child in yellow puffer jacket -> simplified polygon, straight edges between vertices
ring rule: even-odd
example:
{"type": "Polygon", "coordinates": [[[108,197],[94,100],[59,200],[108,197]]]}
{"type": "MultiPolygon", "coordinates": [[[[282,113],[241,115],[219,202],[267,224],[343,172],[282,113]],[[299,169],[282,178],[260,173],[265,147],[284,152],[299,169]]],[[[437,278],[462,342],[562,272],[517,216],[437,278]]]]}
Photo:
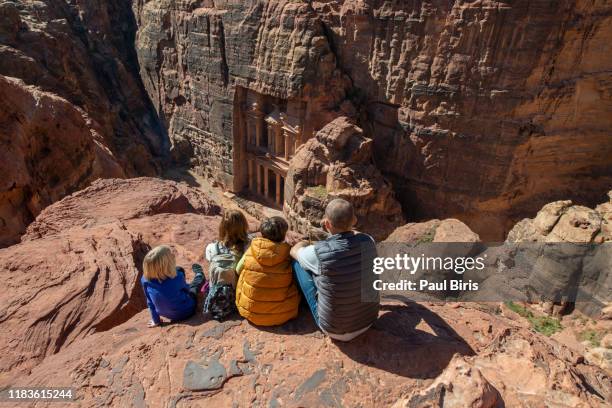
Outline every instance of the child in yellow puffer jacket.
{"type": "Polygon", "coordinates": [[[272,217],[262,222],[260,229],[262,237],[253,239],[250,246],[238,264],[236,269],[239,275],[236,291],[236,305],[241,316],[257,325],[267,326],[280,325],[293,318],[297,317],[300,295],[293,277],[289,254],[290,246],[284,241],[288,226],[287,222],[281,217],[272,217]]]}

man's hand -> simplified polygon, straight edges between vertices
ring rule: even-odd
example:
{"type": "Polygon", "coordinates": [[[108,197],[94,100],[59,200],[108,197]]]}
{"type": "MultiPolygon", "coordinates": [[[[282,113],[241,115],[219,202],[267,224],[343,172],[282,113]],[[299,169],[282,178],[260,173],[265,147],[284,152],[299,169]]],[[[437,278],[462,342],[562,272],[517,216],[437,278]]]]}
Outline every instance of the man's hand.
{"type": "Polygon", "coordinates": [[[300,249],[310,245],[311,244],[307,241],[300,241],[293,246],[290,251],[290,255],[293,259],[297,260],[298,256],[298,253],[300,249]]]}
{"type": "Polygon", "coordinates": [[[148,327],[151,328],[161,326],[161,323],[156,323],[152,320],[148,323],[148,327]]]}

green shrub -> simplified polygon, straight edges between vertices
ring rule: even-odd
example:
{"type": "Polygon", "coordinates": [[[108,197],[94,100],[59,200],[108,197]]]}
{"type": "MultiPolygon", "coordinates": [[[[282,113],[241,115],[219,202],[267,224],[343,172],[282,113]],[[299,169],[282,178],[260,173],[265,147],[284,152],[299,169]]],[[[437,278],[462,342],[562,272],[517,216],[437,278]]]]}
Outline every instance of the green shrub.
{"type": "Polygon", "coordinates": [[[580,333],[579,337],[581,341],[587,341],[594,347],[600,347],[601,343],[601,341],[604,337],[604,333],[592,329],[588,329],[580,333]]]}
{"type": "Polygon", "coordinates": [[[529,310],[525,307],[510,301],[505,303],[507,307],[514,312],[527,319],[530,323],[533,329],[538,332],[543,334],[548,337],[562,330],[562,325],[558,319],[547,316],[536,316],[529,310]]]}
{"type": "Polygon", "coordinates": [[[316,185],[318,186],[307,187],[305,192],[308,195],[319,200],[323,201],[327,198],[328,194],[325,186],[321,185],[316,185]]]}

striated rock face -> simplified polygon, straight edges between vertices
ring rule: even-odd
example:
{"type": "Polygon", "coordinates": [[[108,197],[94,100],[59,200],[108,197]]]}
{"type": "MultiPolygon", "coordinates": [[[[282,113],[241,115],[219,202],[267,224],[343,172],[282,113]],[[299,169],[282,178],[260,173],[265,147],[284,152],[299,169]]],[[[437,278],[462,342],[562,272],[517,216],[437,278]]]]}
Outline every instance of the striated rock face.
{"type": "Polygon", "coordinates": [[[542,260],[529,276],[528,285],[544,296],[544,303],[548,312],[563,313],[574,303],[567,297],[579,288],[578,298],[575,307],[585,313],[596,316],[603,314],[603,309],[610,300],[609,296],[612,285],[612,251],[609,244],[612,240],[612,192],[609,192],[610,201],[600,204],[593,209],[578,205],[573,205],[572,201],[558,201],[545,205],[533,219],[525,219],[516,224],[508,235],[507,242],[516,242],[527,243],[558,243],[542,253],[542,260]],[[588,302],[580,302],[580,297],[588,295],[588,302]],[[554,307],[555,302],[562,307],[554,307]],[[604,244],[598,246],[591,244],[604,244]]]}
{"type": "Polygon", "coordinates": [[[241,190],[240,180],[246,170],[242,161],[243,136],[239,113],[245,111],[249,92],[301,106],[307,119],[302,130],[304,134],[310,135],[332,119],[350,84],[350,80],[337,69],[333,52],[327,39],[325,28],[309,3],[283,0],[265,2],[253,1],[236,2],[232,1],[189,0],[178,2],[171,0],[155,0],[146,2],[134,2],[133,6],[138,26],[136,41],[141,77],[171,138],[173,158],[180,163],[188,163],[201,173],[213,178],[226,188],[241,190]]]}
{"type": "Polygon", "coordinates": [[[612,5],[605,1],[514,1],[481,0],[444,2],[436,1],[408,2],[367,1],[313,2],[313,7],[328,29],[340,66],[366,98],[367,119],[361,126],[374,134],[376,164],[384,174],[391,177],[400,201],[410,218],[456,217],[467,223],[486,240],[500,240],[517,220],[536,211],[548,202],[569,197],[580,203],[595,205],[612,184],[612,147],[608,130],[612,124],[612,84],[609,73],[611,69],[612,5]]]}
{"type": "Polygon", "coordinates": [[[139,269],[147,249],[143,242],[120,223],[113,223],[80,231],[70,230],[57,236],[28,242],[0,250],[0,272],[7,285],[7,292],[2,298],[2,317],[3,339],[0,345],[2,372],[18,367],[28,369],[34,366],[46,356],[53,354],[74,341],[96,331],[103,331],[128,319],[146,306],[139,282],[139,269]]]}
{"type": "Polygon", "coordinates": [[[2,297],[0,321],[2,329],[0,376],[13,369],[26,372],[46,357],[56,353],[76,341],[93,333],[107,330],[126,321],[146,307],[139,281],[143,256],[151,246],[166,243],[174,246],[178,262],[184,262],[186,257],[193,260],[204,251],[203,235],[207,240],[216,235],[219,208],[198,191],[173,182],[149,178],[98,180],[88,187],[46,208],[29,228],[22,243],[0,250],[0,276],[8,285],[6,294],[2,297]]]}
{"type": "Polygon", "coordinates": [[[157,159],[166,151],[165,131],[161,127],[139,78],[133,40],[136,27],[128,2],[111,0],[102,3],[95,1],[68,2],[57,0],[26,2],[0,0],[0,119],[2,150],[2,181],[0,187],[0,247],[16,241],[26,225],[46,206],[72,192],[82,188],[97,177],[118,177],[156,174],[160,168],[157,159]]]}
{"type": "Polygon", "coordinates": [[[358,124],[373,141],[373,154],[377,168],[389,179],[408,219],[459,218],[486,240],[501,240],[518,219],[536,212],[544,204],[567,196],[582,204],[595,204],[612,183],[611,148],[608,130],[612,124],[612,84],[609,79],[612,27],[612,5],[604,1],[569,0],[503,1],[498,0],[393,2],[373,0],[361,1],[184,1],[157,0],[133,3],[138,25],[137,48],[143,81],[170,133],[175,154],[236,192],[243,188],[242,141],[240,115],[246,104],[240,95],[247,90],[283,100],[298,100],[307,106],[305,134],[310,137],[342,112],[354,112],[350,105],[357,106],[358,124]]]}
{"type": "Polygon", "coordinates": [[[383,239],[397,226],[404,222],[400,205],[396,200],[390,185],[378,171],[372,161],[372,140],[364,136],[362,130],[356,126],[346,117],[339,117],[331,122],[318,132],[315,138],[310,140],[298,150],[290,164],[285,184],[285,210],[291,226],[295,230],[307,234],[313,226],[319,228],[327,203],[335,198],[344,198],[353,204],[358,221],[356,228],[370,234],[377,240],[383,239]]]}
{"type": "Polygon", "coordinates": [[[77,189],[83,188],[94,179],[103,175],[123,177],[125,173],[111,152],[105,146],[101,137],[84,112],[64,99],[31,86],[26,86],[21,80],[0,76],[0,143],[3,147],[0,151],[0,219],[0,248],[16,242],[26,227],[44,207],[77,189]]]}

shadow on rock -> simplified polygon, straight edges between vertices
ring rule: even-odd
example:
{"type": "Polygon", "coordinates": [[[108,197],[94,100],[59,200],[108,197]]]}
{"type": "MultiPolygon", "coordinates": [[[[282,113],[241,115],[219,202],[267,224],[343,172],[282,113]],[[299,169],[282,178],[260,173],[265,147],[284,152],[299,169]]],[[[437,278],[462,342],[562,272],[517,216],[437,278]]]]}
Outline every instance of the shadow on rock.
{"type": "Polygon", "coordinates": [[[412,302],[404,304],[383,305],[378,319],[369,331],[350,342],[334,342],[341,351],[356,362],[410,378],[433,378],[439,375],[448,365],[455,354],[466,355],[475,355],[474,351],[440,316],[421,305],[412,302]]]}
{"type": "Polygon", "coordinates": [[[306,335],[323,336],[323,335],[318,328],[315,323],[311,313],[307,306],[305,305],[305,301],[301,301],[298,316],[297,318],[290,320],[282,325],[276,326],[261,326],[251,325],[259,330],[265,331],[270,333],[284,335],[306,335]]]}

